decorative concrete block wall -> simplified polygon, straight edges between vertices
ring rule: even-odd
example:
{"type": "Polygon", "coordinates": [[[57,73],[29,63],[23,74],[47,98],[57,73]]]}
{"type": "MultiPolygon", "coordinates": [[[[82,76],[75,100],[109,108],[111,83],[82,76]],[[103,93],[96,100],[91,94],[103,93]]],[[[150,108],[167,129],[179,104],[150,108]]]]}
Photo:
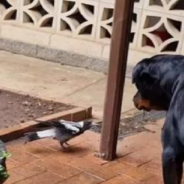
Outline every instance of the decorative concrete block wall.
{"type": "MultiPolygon", "coordinates": [[[[99,59],[107,61],[109,56],[111,33],[112,35],[112,29],[114,6],[114,0],[0,0],[0,35],[1,39],[11,40],[48,48],[55,49],[99,59]]],[[[142,58],[160,53],[171,53],[184,54],[184,0],[135,0],[135,5],[132,26],[130,44],[129,64],[134,64],[142,58]]]]}

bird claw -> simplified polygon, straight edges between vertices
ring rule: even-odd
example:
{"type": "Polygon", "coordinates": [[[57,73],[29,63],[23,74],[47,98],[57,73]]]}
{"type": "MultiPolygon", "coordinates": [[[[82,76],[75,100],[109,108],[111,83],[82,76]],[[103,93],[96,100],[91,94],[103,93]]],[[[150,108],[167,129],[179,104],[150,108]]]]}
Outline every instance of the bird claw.
{"type": "Polygon", "coordinates": [[[67,144],[65,145],[70,146],[70,143],[69,145],[66,141],[64,144],[67,144]]]}
{"type": "Polygon", "coordinates": [[[65,150],[67,149],[62,142],[61,144],[60,142],[61,147],[65,150]]]}

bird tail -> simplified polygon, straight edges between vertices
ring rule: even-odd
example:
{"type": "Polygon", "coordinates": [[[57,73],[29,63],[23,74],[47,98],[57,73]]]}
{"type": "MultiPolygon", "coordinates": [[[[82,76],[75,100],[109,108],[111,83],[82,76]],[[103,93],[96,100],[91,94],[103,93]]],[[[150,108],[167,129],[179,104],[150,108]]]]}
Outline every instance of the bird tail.
{"type": "Polygon", "coordinates": [[[40,139],[49,138],[54,138],[56,136],[56,132],[54,128],[50,129],[41,131],[33,132],[26,133],[25,135],[27,138],[26,144],[28,142],[30,142],[35,141],[40,139]]]}

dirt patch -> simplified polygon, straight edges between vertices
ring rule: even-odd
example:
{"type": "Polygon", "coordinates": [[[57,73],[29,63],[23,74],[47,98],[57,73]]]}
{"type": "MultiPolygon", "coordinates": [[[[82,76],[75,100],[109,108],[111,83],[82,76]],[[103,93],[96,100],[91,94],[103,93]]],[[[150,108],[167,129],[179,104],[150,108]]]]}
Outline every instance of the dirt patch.
{"type": "Polygon", "coordinates": [[[119,133],[119,139],[123,139],[125,137],[139,132],[146,131],[151,131],[147,129],[146,130],[145,125],[152,124],[153,124],[157,121],[164,118],[165,116],[165,112],[161,111],[142,112],[141,112],[137,110],[133,110],[135,111],[131,111],[123,116],[125,116],[125,117],[121,119],[119,133]]]}
{"type": "MultiPolygon", "coordinates": [[[[135,110],[131,110],[123,114],[123,116],[120,122],[119,131],[119,140],[123,139],[124,137],[144,131],[150,131],[145,128],[145,125],[152,124],[157,121],[165,117],[165,112],[161,111],[160,111],[142,112],[134,109],[135,110]]],[[[102,125],[100,124],[92,129],[92,131],[96,132],[101,133],[102,125]]]]}
{"type": "Polygon", "coordinates": [[[28,95],[23,95],[3,90],[0,90],[0,115],[1,119],[0,124],[0,128],[6,128],[10,126],[26,122],[27,121],[31,120],[55,113],[71,109],[75,107],[66,104],[54,102],[52,101],[43,100],[38,98],[32,97],[28,95]]]}

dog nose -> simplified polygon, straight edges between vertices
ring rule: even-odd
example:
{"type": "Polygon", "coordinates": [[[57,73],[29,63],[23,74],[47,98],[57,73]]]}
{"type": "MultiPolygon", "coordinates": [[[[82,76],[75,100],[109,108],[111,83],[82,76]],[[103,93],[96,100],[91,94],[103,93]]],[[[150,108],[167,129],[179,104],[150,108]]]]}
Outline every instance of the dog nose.
{"type": "Polygon", "coordinates": [[[134,106],[139,109],[139,105],[138,100],[136,96],[134,96],[133,99],[134,106]]]}
{"type": "Polygon", "coordinates": [[[141,105],[139,96],[137,95],[136,94],[133,98],[133,102],[135,107],[139,110],[143,110],[143,106],[141,105]]]}
{"type": "Polygon", "coordinates": [[[142,110],[142,109],[139,105],[138,103],[134,103],[134,105],[138,110],[142,110]]]}

